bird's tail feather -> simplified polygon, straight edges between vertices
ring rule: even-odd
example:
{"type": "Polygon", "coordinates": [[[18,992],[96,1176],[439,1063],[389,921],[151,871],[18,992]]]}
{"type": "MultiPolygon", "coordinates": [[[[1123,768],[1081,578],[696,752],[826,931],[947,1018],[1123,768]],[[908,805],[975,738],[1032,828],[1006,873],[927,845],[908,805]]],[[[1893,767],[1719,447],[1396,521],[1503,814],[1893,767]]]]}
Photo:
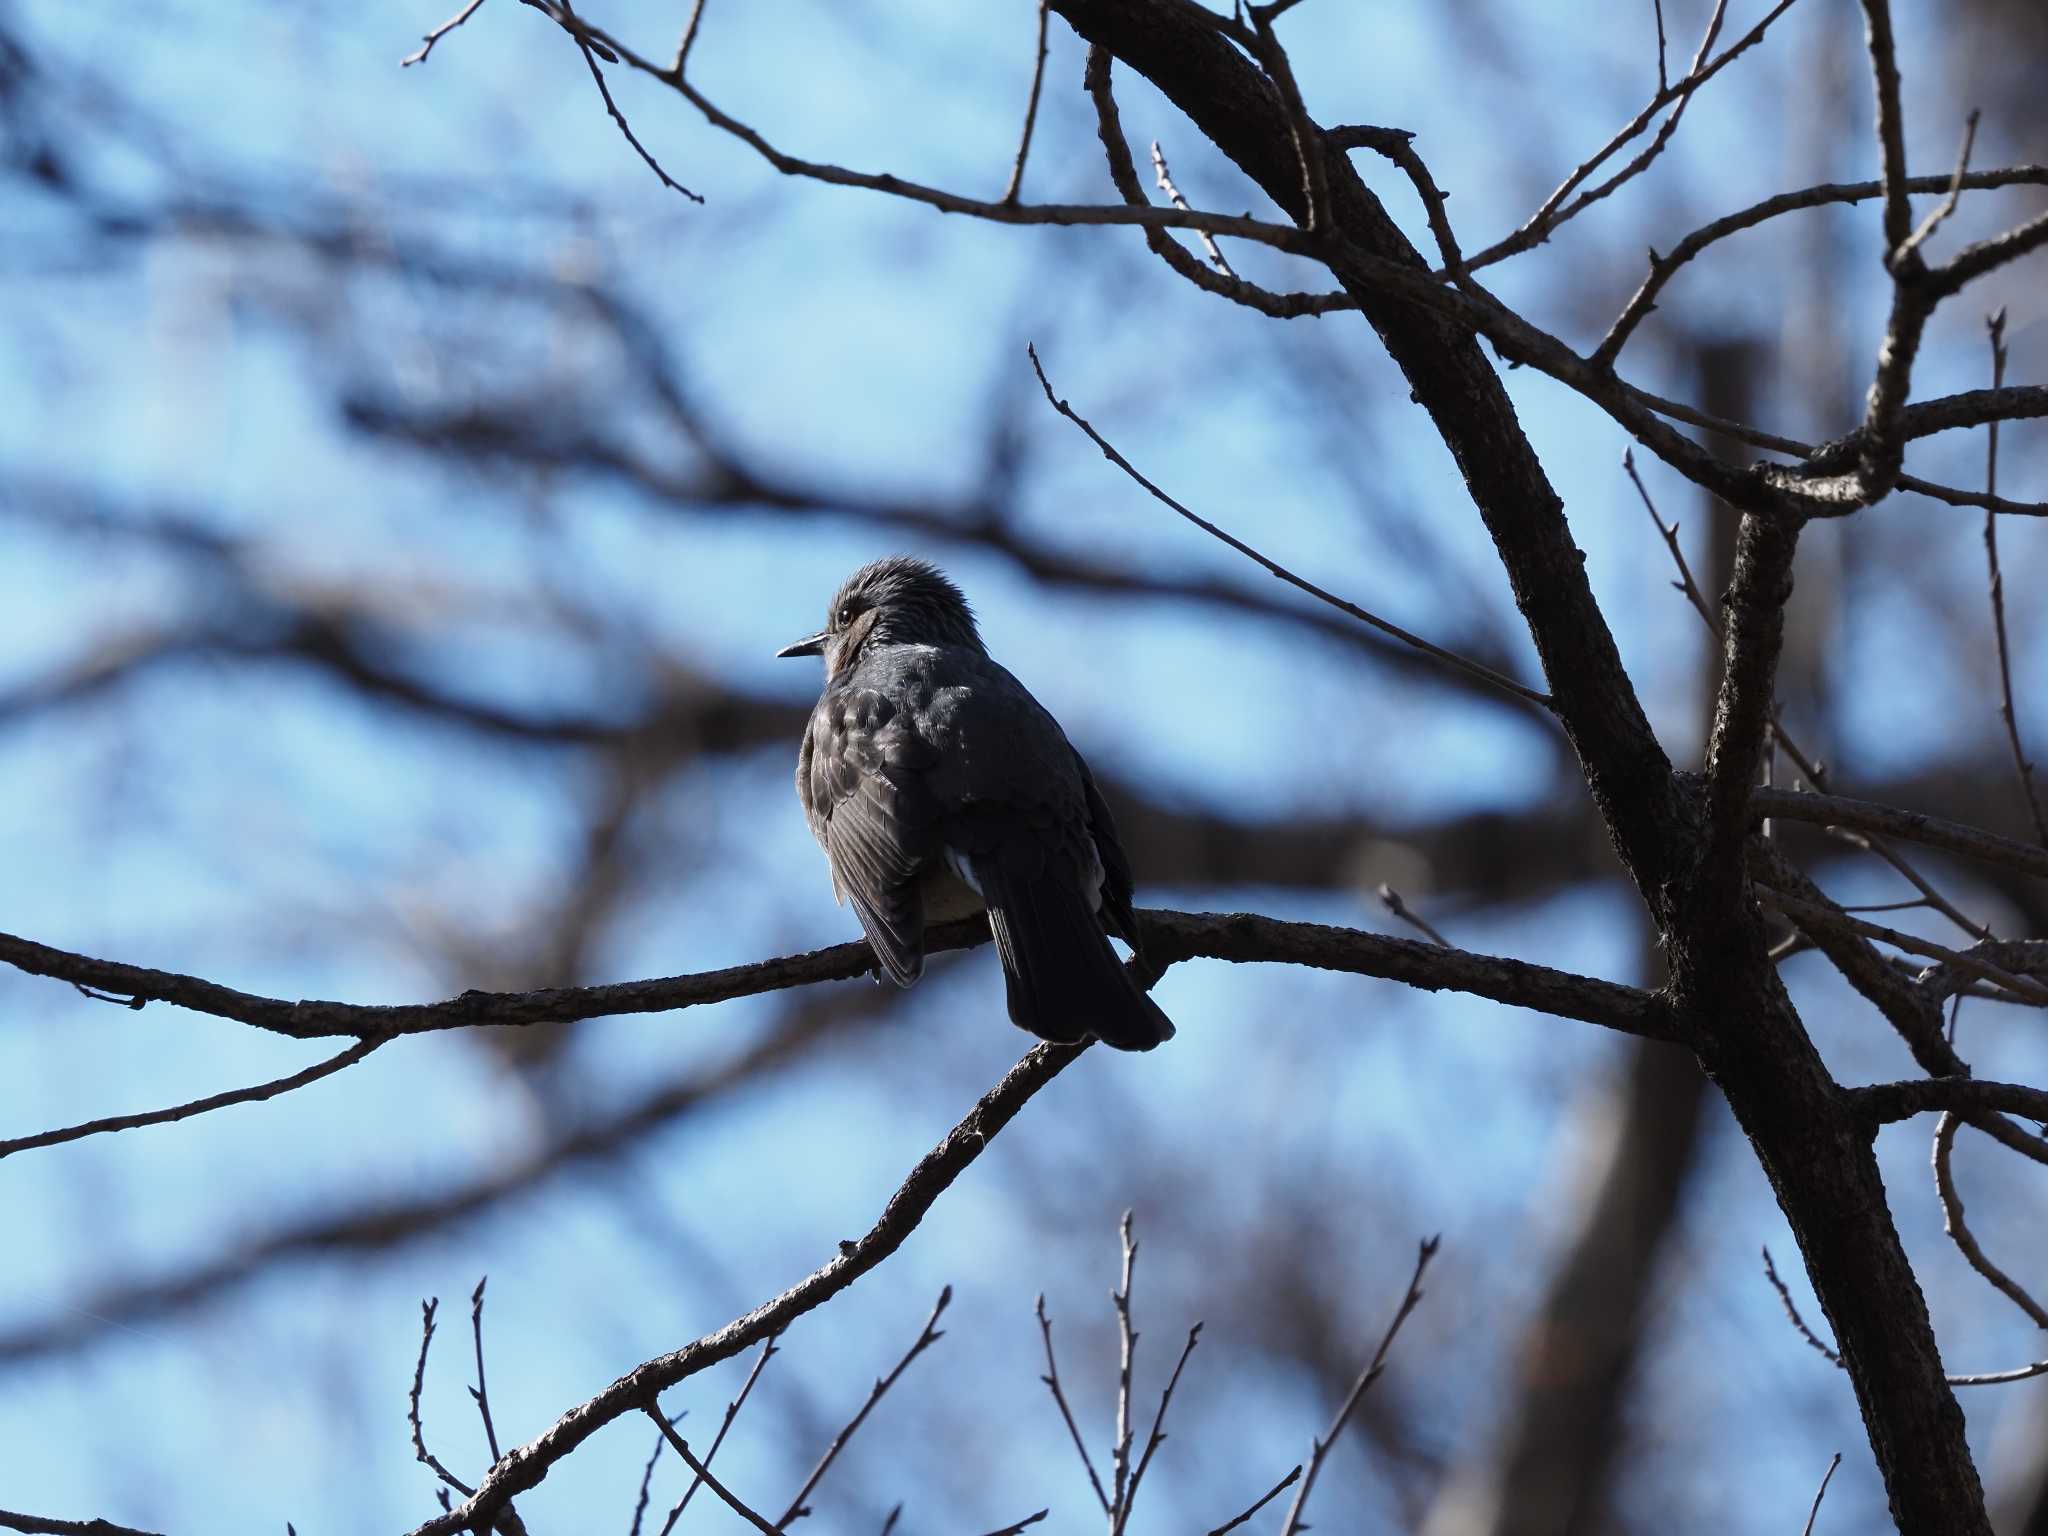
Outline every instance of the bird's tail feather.
{"type": "Polygon", "coordinates": [[[1149,1050],[1175,1034],[1175,1027],[1157,1004],[1136,985],[1079,892],[1050,871],[1033,879],[992,868],[985,861],[977,867],[1006,981],[1009,1013],[1014,1023],[1045,1040],[1071,1042],[1091,1034],[1118,1050],[1149,1050]]]}

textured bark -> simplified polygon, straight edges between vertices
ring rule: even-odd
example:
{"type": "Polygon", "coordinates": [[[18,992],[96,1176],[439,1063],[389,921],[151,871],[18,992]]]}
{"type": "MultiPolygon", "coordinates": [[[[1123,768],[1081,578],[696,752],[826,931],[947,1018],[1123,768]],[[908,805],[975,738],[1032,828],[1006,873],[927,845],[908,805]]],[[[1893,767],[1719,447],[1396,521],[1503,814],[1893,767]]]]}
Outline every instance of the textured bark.
{"type": "MultiPolygon", "coordinates": [[[[1342,154],[1327,151],[1312,124],[1307,145],[1327,186],[1329,227],[1316,233],[1316,252],[1356,299],[1448,447],[1505,566],[1592,799],[1666,943],[1678,1011],[1699,1034],[1701,1062],[1729,1100],[1784,1209],[1843,1354],[1900,1529],[1913,1532],[1988,1533],[1981,1487],[1964,1438],[1962,1414],[1945,1382],[1924,1300],[1892,1223],[1868,1133],[1831,1080],[1776,975],[1740,869],[1741,826],[1768,705],[1797,528],[1754,521],[1738,552],[1707,794],[1680,782],[1651,731],[1591,590],[1559,501],[1478,343],[1437,314],[1391,298],[1366,275],[1369,260],[1425,265],[1342,154]]],[[[1075,30],[1151,80],[1298,223],[1307,224],[1303,175],[1286,110],[1265,77],[1185,0],[1052,0],[1075,30]]]]}

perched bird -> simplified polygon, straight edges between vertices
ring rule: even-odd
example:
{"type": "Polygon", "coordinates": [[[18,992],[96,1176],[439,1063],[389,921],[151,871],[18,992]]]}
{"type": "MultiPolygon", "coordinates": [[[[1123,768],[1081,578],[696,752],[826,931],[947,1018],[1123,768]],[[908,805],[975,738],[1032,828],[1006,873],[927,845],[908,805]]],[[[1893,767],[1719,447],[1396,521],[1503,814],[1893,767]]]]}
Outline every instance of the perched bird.
{"type": "Polygon", "coordinates": [[[809,825],[827,854],[837,898],[851,901],[882,968],[901,987],[923,974],[925,925],[987,911],[1005,977],[1009,1016],[1017,1025],[1045,1040],[1069,1042],[1091,1035],[1120,1050],[1149,1050],[1176,1032],[1162,1010],[1135,984],[1108,941],[1112,932],[1137,949],[1130,867],[1089,769],[1051,716],[1011,674],[988,656],[963,593],[934,566],[909,557],[890,557],[857,569],[833,597],[825,629],[779,651],[780,657],[823,655],[826,681],[801,745],[795,782],[809,825]]]}

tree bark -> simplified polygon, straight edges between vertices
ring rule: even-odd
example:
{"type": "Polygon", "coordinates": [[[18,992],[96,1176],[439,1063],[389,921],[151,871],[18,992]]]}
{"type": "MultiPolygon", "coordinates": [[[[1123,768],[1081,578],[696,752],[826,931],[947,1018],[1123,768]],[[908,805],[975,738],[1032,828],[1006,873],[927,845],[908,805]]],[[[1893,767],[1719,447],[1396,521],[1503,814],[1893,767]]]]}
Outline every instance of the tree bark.
{"type": "Polygon", "coordinates": [[[1502,560],[1589,790],[1617,850],[1667,944],[1674,1001],[1692,1029],[1701,1063],[1726,1096],[1771,1181],[1840,1346],[1901,1531],[1989,1535],[1981,1487],[1965,1440],[1962,1414],[1945,1382],[1925,1303],[1891,1219],[1869,1134],[1843,1101],[1779,981],[1740,864],[1746,827],[1735,822],[1754,774],[1779,646],[1797,528],[1748,515],[1724,619],[1730,633],[1705,795],[1679,780],[1651,731],[1588,582],[1561,505],[1476,339],[1435,313],[1390,297],[1370,280],[1362,256],[1421,269],[1425,264],[1342,154],[1329,153],[1312,123],[1304,145],[1319,174],[1306,179],[1288,113],[1268,79],[1187,0],[1050,0],[1080,35],[1146,76],[1298,223],[1308,224],[1305,181],[1327,182],[1328,224],[1312,235],[1316,254],[1356,299],[1448,447],[1502,560]]]}

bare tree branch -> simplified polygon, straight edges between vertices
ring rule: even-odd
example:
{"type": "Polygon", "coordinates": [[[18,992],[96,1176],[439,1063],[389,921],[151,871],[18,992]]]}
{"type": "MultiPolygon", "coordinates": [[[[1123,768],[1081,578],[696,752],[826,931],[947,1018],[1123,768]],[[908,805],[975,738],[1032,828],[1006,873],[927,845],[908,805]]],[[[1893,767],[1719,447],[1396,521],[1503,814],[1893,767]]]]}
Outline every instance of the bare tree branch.
{"type": "MultiPolygon", "coordinates": [[[[777,1352],[775,1334],[763,1339],[762,1348],[737,1394],[728,1402],[718,1430],[703,1459],[707,1467],[713,1461],[734,1421],[750,1395],[766,1364],[777,1352]]],[[[694,1476],[690,1484],[664,1520],[659,1536],[669,1536],[697,1490],[702,1484],[702,1479],[694,1476]]]]}
{"type": "Polygon", "coordinates": [[[78,1521],[36,1516],[12,1511],[0,1510],[0,1528],[42,1536],[162,1536],[162,1534],[125,1526],[100,1518],[78,1521]]]}
{"type": "MultiPolygon", "coordinates": [[[[614,1015],[665,1011],[870,974],[876,962],[864,941],[702,973],[651,980],[517,993],[472,992],[434,1004],[368,1005],[308,1000],[295,1002],[243,993],[203,979],[87,957],[0,933],[0,959],[20,970],[147,1001],[160,1001],[297,1038],[410,1034],[476,1026],[519,1027],[614,1015]]],[[[1149,956],[1167,965],[1202,956],[1241,962],[1268,960],[1383,977],[1432,990],[1450,988],[1655,1038],[1675,1038],[1675,1027],[1654,994],[1538,965],[1324,925],[1289,922],[1248,914],[1197,914],[1148,910],[1141,913],[1149,956]]],[[[973,947],[990,940],[985,921],[972,919],[932,927],[927,942],[933,952],[973,947]]]]}
{"type": "Polygon", "coordinates": [[[806,1503],[838,1455],[876,1404],[917,1357],[945,1335],[935,1326],[953,1297],[951,1286],[946,1285],[913,1344],[886,1376],[877,1379],[867,1398],[851,1419],[834,1437],[820,1459],[774,1527],[779,1532],[811,1512],[806,1503]]]}
{"type": "MultiPolygon", "coordinates": [[[[1876,180],[1855,183],[1823,184],[1778,194],[1711,222],[1687,234],[1666,253],[1651,260],[1649,274],[1590,356],[1595,365],[1610,366],[1639,323],[1656,308],[1656,300],[1671,277],[1710,245],[1786,213],[1842,203],[1854,203],[1883,194],[1884,184],[1876,180]]],[[[2025,165],[2002,169],[1968,173],[1960,179],[1962,190],[1990,189],[2019,185],[2048,185],[2048,166],[2025,165]]],[[[1939,192],[1953,179],[1925,176],[1908,178],[1906,188],[1913,192],[1939,192]]],[[[1909,407],[1909,412],[1927,407],[1909,407]]]]}
{"type": "Polygon", "coordinates": [[[313,1213],[239,1240],[231,1238],[189,1267],[158,1276],[127,1274],[49,1317],[18,1323],[0,1334],[0,1365],[61,1354],[104,1336],[107,1329],[190,1310],[280,1263],[354,1252],[378,1253],[430,1234],[438,1235],[531,1191],[565,1171],[618,1155],[656,1129],[792,1063],[808,1059],[810,1048],[841,1019],[843,1010],[806,1009],[720,1066],[658,1084],[639,1098],[575,1125],[451,1188],[313,1213]]]}
{"type": "Polygon", "coordinates": [[[755,1528],[769,1536],[777,1536],[778,1529],[735,1495],[693,1454],[688,1445],[675,1431],[669,1420],[654,1405],[644,1405],[644,1411],[698,1480],[711,1488],[713,1494],[755,1528]]]}
{"type": "Polygon", "coordinates": [[[445,35],[466,23],[482,5],[483,0],[470,0],[461,10],[423,36],[422,47],[400,60],[401,68],[424,62],[430,55],[434,47],[445,35]]]}
{"type": "Polygon", "coordinates": [[[2048,878],[2048,851],[1967,825],[1886,805],[1841,796],[1758,787],[1750,797],[1756,816],[1854,828],[1920,843],[1954,853],[2005,866],[2034,877],[2048,878]]]}
{"type": "Polygon", "coordinates": [[[435,1318],[439,1298],[428,1298],[421,1302],[422,1322],[421,1342],[408,1403],[408,1421],[416,1460],[433,1471],[442,1483],[467,1497],[475,1492],[471,1486],[453,1474],[425,1445],[420,1404],[429,1350],[436,1329],[435,1318]]]}
{"type": "MultiPolygon", "coordinates": [[[[2023,749],[2015,709],[2005,611],[2003,577],[1999,559],[1995,511],[1987,511],[1983,536],[1987,558],[1989,591],[2001,692],[2000,712],[2021,788],[2040,844],[2048,851],[2048,822],[2035,789],[2032,764],[2023,749]]],[[[1992,362],[1992,394],[2001,394],[2007,355],[2004,338],[2005,312],[2002,308],[1986,320],[1992,362]]],[[[1996,496],[2000,420],[1995,417],[1987,425],[1986,495],[1996,496]]]]}
{"type": "MultiPolygon", "coordinates": [[[[1966,1223],[1962,1200],[1955,1184],[1951,1165],[1955,1134],[1961,1122],[1953,1112],[1943,1112],[1937,1124],[1931,1159],[1937,1194],[1944,1216],[1944,1230],[1967,1262],[1984,1279],[2014,1303],[2037,1327],[2048,1329],[2048,1312],[2021,1286],[1987,1256],[1966,1223]]],[[[2048,1093],[2038,1097],[2048,1103],[2048,1093]]]]}
{"type": "Polygon", "coordinates": [[[1085,1471],[1092,1489],[1104,1514],[1114,1516],[1111,1500],[1098,1475],[1060,1384],[1052,1341],[1050,1320],[1045,1310],[1044,1297],[1041,1292],[1036,1299],[1035,1309],[1042,1337],[1047,1365],[1047,1372],[1041,1379],[1050,1391],[1085,1471]]]}
{"type": "Polygon", "coordinates": [[[492,1461],[498,1460],[501,1454],[490,1409],[485,1374],[485,1363],[482,1336],[482,1322],[484,1295],[488,1276],[481,1276],[472,1294],[472,1325],[477,1382],[471,1393],[480,1415],[492,1461]]]}
{"type": "Polygon", "coordinates": [[[2048,1091],[2031,1086],[1962,1077],[1938,1077],[1848,1088],[1844,1091],[1857,1110],[1874,1124],[1891,1123],[1929,1112],[1965,1112],[1983,1110],[2006,1112],[2048,1123],[2048,1091]]]}
{"type": "Polygon", "coordinates": [[[82,1139],[89,1136],[173,1122],[236,1104],[264,1101],[332,1075],[360,1061],[388,1040],[388,1036],[369,1034],[331,1057],[298,1072],[247,1088],[230,1090],[157,1111],[104,1118],[11,1139],[0,1139],[0,1159],[18,1152],[82,1139]]]}
{"type": "Polygon", "coordinates": [[[1327,1431],[1320,1437],[1312,1437],[1312,1450],[1301,1482],[1283,1522],[1282,1536],[1293,1536],[1308,1528],[1301,1517],[1325,1458],[1350,1419],[1361,1398],[1383,1372],[1388,1351],[1406,1319],[1422,1298],[1421,1283],[1441,1240],[1434,1235],[1419,1244],[1416,1264],[1406,1291],[1375,1352],[1346,1395],[1327,1431]]]}
{"type": "Polygon", "coordinates": [[[1207,1536],[1223,1536],[1245,1524],[1262,1509],[1299,1480],[1303,1474],[1303,1467],[1298,1464],[1255,1502],[1238,1515],[1212,1530],[1207,1536]]]}
{"type": "Polygon", "coordinates": [[[1143,475],[1062,398],[1055,394],[1033,345],[1026,350],[1048,401],[1058,413],[1074,423],[1107,458],[1147,492],[1190,523],[1262,567],[1276,577],[1328,605],[1462,671],[1545,710],[1553,709],[1551,698],[1486,667],[1441,648],[1301,578],[1180,503],[1143,475]]]}
{"type": "Polygon", "coordinates": [[[1837,1452],[1832,1455],[1830,1462],[1817,1489],[1802,1532],[1802,1536],[1812,1536],[1815,1522],[1823,1499],[1832,1477],[1841,1462],[1841,1453],[1837,1452]]]}
{"type": "Polygon", "coordinates": [[[1884,233],[1887,254],[1900,251],[1910,237],[1911,220],[1906,188],[1907,172],[1900,101],[1901,87],[1888,0],[1862,0],[1876,97],[1875,129],[1879,145],[1884,199],[1884,233]]]}
{"type": "Polygon", "coordinates": [[[1019,145],[1006,189],[1000,201],[1007,205],[1015,205],[1018,201],[1037,116],[1047,55],[1048,7],[1044,0],[1040,0],[1037,13],[1035,63],[1019,145]]]}
{"type": "Polygon", "coordinates": [[[1040,1045],[1028,1053],[909,1174],[869,1231],[805,1280],[720,1329],[680,1349],[645,1362],[590,1399],[565,1413],[543,1434],[503,1456],[467,1502],[415,1528],[411,1536],[454,1536],[488,1518],[512,1498],[538,1484],[552,1467],[599,1428],[626,1413],[651,1408],[662,1391],[766,1337],[783,1331],[791,1320],[817,1308],[897,1250],[933,1204],[1034,1094],[1088,1048],[1082,1045],[1040,1045]]]}
{"type": "Polygon", "coordinates": [[[1516,232],[1470,259],[1466,267],[1474,269],[1498,262],[1542,243],[1554,229],[1646,168],[1668,140],[1692,95],[1716,74],[1761,40],[1771,25],[1794,1],[1781,0],[1745,35],[1710,62],[1704,61],[1720,26],[1726,0],[1718,0],[1706,35],[1690,70],[1678,81],[1662,87],[1646,106],[1593,155],[1581,163],[1516,232]],[[1565,206],[1566,199],[1610,157],[1644,130],[1658,112],[1676,102],[1676,108],[1649,148],[1618,175],[1565,206]]]}

